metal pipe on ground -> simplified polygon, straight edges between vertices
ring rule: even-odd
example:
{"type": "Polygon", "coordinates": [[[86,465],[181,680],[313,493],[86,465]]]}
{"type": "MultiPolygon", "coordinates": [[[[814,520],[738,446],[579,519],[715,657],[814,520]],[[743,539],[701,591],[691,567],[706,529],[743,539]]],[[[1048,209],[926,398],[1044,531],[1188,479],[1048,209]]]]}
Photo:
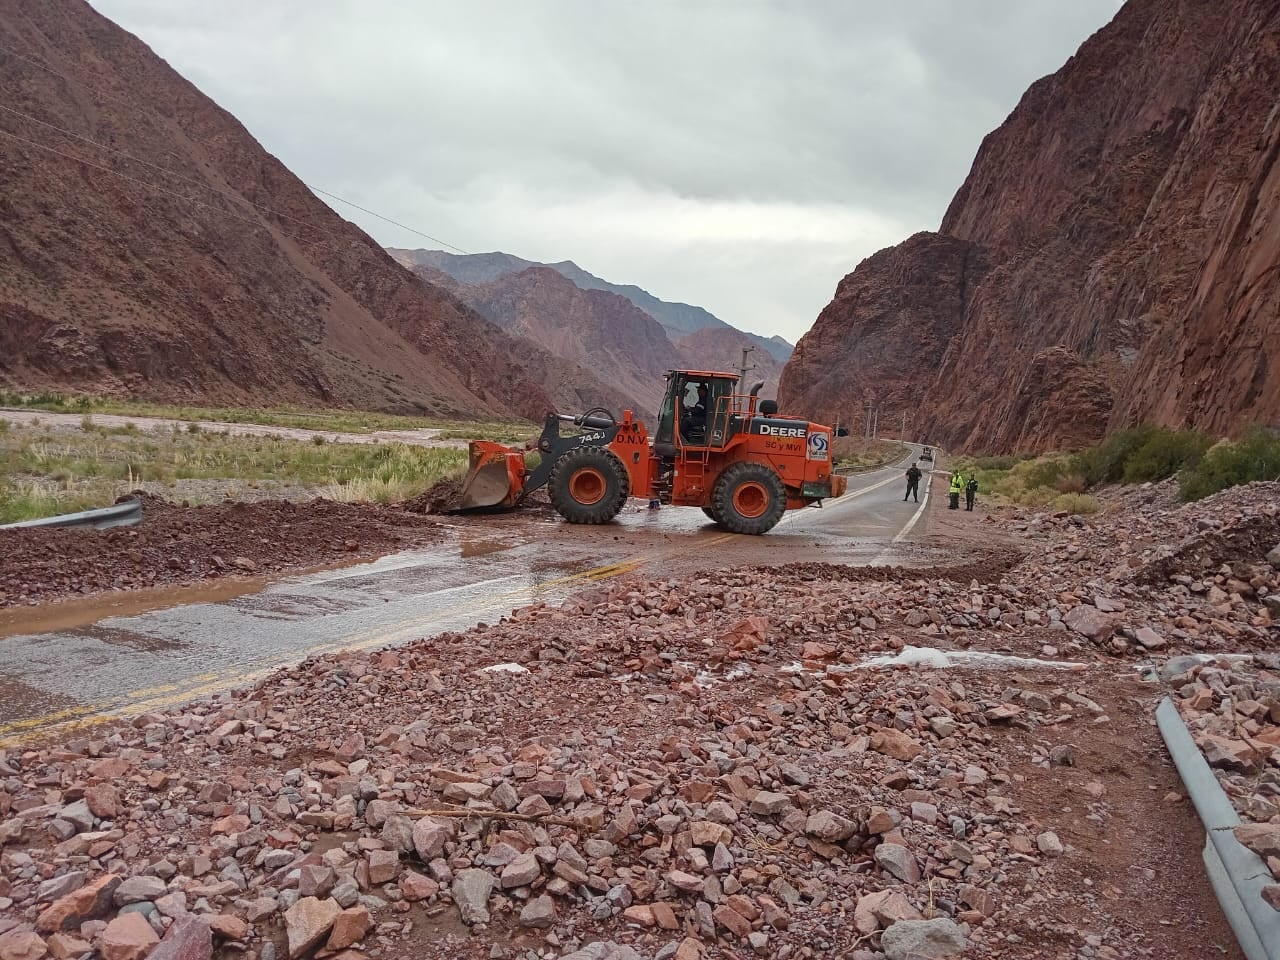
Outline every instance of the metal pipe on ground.
{"type": "Polygon", "coordinates": [[[1270,871],[1257,855],[1236,840],[1233,829],[1240,824],[1239,817],[1188,731],[1171,699],[1166,696],[1156,711],[1157,724],[1184,785],[1206,830],[1204,857],[1207,872],[1224,914],[1248,960],[1280,960],[1280,914],[1262,898],[1262,888],[1273,882],[1270,871]]]}

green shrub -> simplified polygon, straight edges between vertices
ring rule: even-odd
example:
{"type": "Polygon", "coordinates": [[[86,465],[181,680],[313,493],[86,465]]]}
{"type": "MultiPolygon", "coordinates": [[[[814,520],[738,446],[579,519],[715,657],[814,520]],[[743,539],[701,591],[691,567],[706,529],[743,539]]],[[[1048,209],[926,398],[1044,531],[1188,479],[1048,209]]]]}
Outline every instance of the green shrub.
{"type": "Polygon", "coordinates": [[[1112,434],[1097,446],[1080,452],[1072,459],[1071,470],[1082,474],[1088,487],[1109,483],[1117,483],[1123,480],[1126,466],[1133,454],[1150,441],[1156,432],[1156,428],[1145,425],[1112,434]]]}
{"type": "Polygon", "coordinates": [[[1163,480],[1197,464],[1211,445],[1211,439],[1200,431],[1159,429],[1154,430],[1148,440],[1130,455],[1124,466],[1122,482],[1131,484],[1163,480]]]}
{"type": "Polygon", "coordinates": [[[1185,501],[1197,500],[1229,487],[1254,481],[1269,481],[1280,480],[1280,438],[1259,427],[1249,430],[1239,441],[1225,441],[1210,447],[1197,462],[1184,470],[1180,476],[1180,496],[1185,501]]]}
{"type": "Polygon", "coordinates": [[[1047,458],[1021,462],[1015,470],[1021,477],[1025,486],[1030,489],[1045,488],[1055,488],[1067,465],[1063,460],[1047,458]]]}

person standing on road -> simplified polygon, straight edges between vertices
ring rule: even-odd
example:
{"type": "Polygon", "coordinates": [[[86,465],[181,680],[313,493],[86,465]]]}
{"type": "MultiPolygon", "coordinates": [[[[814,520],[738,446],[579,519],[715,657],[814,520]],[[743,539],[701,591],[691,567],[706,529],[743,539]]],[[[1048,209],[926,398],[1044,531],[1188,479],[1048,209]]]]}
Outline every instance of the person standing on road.
{"type": "Polygon", "coordinates": [[[958,470],[953,472],[950,479],[949,494],[949,509],[955,510],[959,509],[959,498],[964,489],[964,480],[962,474],[958,470]]]}
{"type": "Polygon", "coordinates": [[[906,473],[907,485],[907,491],[903,498],[905,503],[909,495],[918,503],[918,488],[922,473],[917,463],[913,463],[906,473]]]}
{"type": "Polygon", "coordinates": [[[978,487],[978,483],[975,475],[971,474],[965,486],[966,511],[972,512],[974,508],[974,504],[978,487]]]}

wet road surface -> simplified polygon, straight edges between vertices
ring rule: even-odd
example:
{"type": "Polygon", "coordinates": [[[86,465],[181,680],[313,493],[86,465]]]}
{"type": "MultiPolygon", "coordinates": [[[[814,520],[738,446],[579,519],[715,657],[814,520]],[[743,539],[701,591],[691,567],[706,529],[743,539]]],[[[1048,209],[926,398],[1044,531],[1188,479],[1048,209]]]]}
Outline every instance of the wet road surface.
{"type": "MultiPolygon", "coordinates": [[[[383,646],[493,621],[532,601],[556,602],[589,584],[636,571],[648,576],[667,576],[721,568],[818,560],[837,563],[915,563],[927,558],[925,506],[902,502],[905,463],[851,478],[847,495],[820,508],[792,511],[765,537],[749,537],[724,532],[695,509],[664,508],[653,512],[634,500],[615,523],[598,527],[571,526],[548,513],[458,518],[452,543],[262,585],[248,581],[241,596],[225,584],[182,591],[192,602],[97,619],[82,604],[69,624],[51,630],[39,625],[0,640],[0,746],[47,735],[52,729],[90,723],[107,713],[141,714],[245,683],[271,670],[317,653],[383,646]]],[[[56,622],[59,611],[46,607],[30,616],[56,622]]]]}

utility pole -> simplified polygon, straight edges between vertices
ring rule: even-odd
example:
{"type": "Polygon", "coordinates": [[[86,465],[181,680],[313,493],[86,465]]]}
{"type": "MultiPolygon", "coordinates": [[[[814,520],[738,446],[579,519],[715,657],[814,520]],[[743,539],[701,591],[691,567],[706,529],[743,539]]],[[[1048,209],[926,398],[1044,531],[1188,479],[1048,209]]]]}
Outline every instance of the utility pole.
{"type": "Polygon", "coordinates": [[[905,409],[902,414],[902,426],[900,434],[900,439],[899,443],[900,447],[905,448],[906,444],[905,435],[907,416],[905,409]]]}
{"type": "Polygon", "coordinates": [[[871,437],[873,400],[869,399],[865,401],[864,440],[863,455],[867,453],[871,437]]]}
{"type": "Polygon", "coordinates": [[[877,403],[874,410],[872,429],[872,440],[878,439],[878,420],[879,404],[877,403]]]}
{"type": "Polygon", "coordinates": [[[742,347],[742,355],[741,362],[738,368],[740,375],[738,392],[741,394],[745,393],[747,388],[746,377],[748,372],[758,368],[753,364],[748,366],[748,355],[755,350],[755,346],[742,347]]]}

